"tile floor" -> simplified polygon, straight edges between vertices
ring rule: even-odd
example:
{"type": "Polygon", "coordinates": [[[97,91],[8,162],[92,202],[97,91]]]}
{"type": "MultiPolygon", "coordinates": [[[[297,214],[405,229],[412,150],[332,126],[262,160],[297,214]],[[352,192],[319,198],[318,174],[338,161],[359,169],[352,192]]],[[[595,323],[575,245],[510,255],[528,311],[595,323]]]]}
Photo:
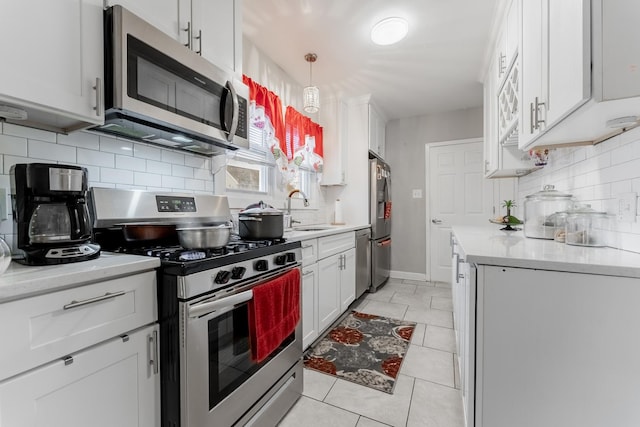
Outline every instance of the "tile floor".
{"type": "Polygon", "coordinates": [[[362,312],[413,321],[418,323],[392,395],[304,368],[304,394],[280,423],[278,427],[373,427],[388,426],[411,427],[463,427],[464,423],[458,376],[454,373],[455,343],[453,324],[451,289],[449,283],[433,283],[408,280],[391,279],[374,294],[366,293],[350,307],[362,312]]]}

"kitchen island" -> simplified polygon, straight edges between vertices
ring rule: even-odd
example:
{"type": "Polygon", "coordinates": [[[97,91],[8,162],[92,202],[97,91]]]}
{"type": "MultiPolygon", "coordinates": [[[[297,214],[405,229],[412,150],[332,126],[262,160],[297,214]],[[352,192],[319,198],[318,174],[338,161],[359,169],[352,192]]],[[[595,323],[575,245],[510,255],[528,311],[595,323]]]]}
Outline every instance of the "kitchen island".
{"type": "Polygon", "coordinates": [[[452,240],[453,248],[452,285],[455,327],[465,413],[468,426],[570,426],[593,427],[605,425],[636,426],[640,424],[640,363],[640,338],[636,332],[640,326],[640,254],[608,248],[592,248],[567,245],[553,241],[525,238],[521,231],[506,232],[489,227],[453,227],[452,240]]]}

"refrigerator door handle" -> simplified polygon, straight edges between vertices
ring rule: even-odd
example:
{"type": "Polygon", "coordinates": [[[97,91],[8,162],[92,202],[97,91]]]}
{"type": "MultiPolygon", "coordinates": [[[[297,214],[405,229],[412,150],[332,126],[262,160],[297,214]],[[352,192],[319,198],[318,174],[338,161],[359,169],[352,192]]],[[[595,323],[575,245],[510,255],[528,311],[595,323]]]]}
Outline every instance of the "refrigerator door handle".
{"type": "Polygon", "coordinates": [[[391,244],[391,239],[389,238],[390,239],[386,239],[380,242],[377,242],[377,246],[380,247],[387,246],[391,244]]]}

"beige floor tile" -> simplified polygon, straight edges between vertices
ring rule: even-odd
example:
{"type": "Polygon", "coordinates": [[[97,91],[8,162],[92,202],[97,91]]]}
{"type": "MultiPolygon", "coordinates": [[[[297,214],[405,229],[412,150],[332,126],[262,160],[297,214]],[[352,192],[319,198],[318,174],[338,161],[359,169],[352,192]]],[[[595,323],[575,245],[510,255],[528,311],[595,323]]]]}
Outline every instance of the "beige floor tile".
{"type": "Polygon", "coordinates": [[[423,344],[426,327],[427,325],[419,323],[416,326],[412,335],[411,344],[414,345],[422,346],[423,344]]]}
{"type": "Polygon", "coordinates": [[[407,305],[401,304],[396,304],[388,302],[385,302],[370,300],[364,308],[362,312],[390,318],[395,319],[402,320],[404,317],[407,310],[407,305]]]}
{"type": "Polygon", "coordinates": [[[461,396],[459,390],[417,379],[416,378],[413,393],[407,427],[464,427],[464,421],[461,396]]]}
{"type": "Polygon", "coordinates": [[[451,353],[419,346],[410,346],[402,365],[400,372],[405,375],[433,382],[454,388],[454,381],[453,358],[451,353]]]}
{"type": "Polygon", "coordinates": [[[402,280],[402,283],[409,284],[413,284],[419,286],[434,286],[434,282],[423,281],[417,280],[406,279],[402,280]]]}
{"type": "Polygon", "coordinates": [[[452,301],[452,297],[443,297],[433,296],[431,299],[431,308],[433,309],[449,311],[453,311],[452,301]]]}
{"type": "Polygon", "coordinates": [[[365,295],[353,303],[350,308],[352,310],[361,311],[368,302],[369,300],[366,299],[365,295]]]}
{"type": "Polygon", "coordinates": [[[303,378],[304,382],[303,395],[321,401],[326,397],[330,390],[337,380],[337,378],[333,376],[308,369],[303,369],[303,378]]]}
{"type": "Polygon", "coordinates": [[[455,344],[455,333],[453,329],[431,325],[427,325],[423,342],[423,346],[453,353],[456,351],[455,344]]]}
{"type": "Polygon", "coordinates": [[[436,287],[443,288],[451,289],[451,283],[449,282],[436,282],[435,285],[436,287]]]}
{"type": "Polygon", "coordinates": [[[449,328],[453,328],[453,316],[452,312],[445,311],[413,306],[408,306],[404,319],[405,320],[413,321],[419,323],[423,323],[430,325],[439,326],[449,328]]]}
{"type": "Polygon", "coordinates": [[[302,426],[309,427],[354,427],[358,424],[359,415],[307,397],[302,396],[278,425],[280,427],[298,427],[302,426]]]}
{"type": "Polygon", "coordinates": [[[424,296],[421,294],[412,294],[395,292],[389,302],[395,303],[427,308],[430,308],[431,302],[431,296],[424,296]]]}
{"type": "Polygon", "coordinates": [[[451,289],[439,287],[421,287],[416,290],[416,295],[427,297],[445,297],[452,298],[452,294],[451,289]]]}
{"type": "Polygon", "coordinates": [[[356,427],[387,427],[390,425],[382,423],[381,423],[377,421],[364,417],[361,416],[356,427]]]}
{"type": "Polygon", "coordinates": [[[399,374],[393,395],[347,381],[339,379],[326,397],[325,402],[383,423],[393,426],[404,427],[406,423],[413,386],[414,378],[399,374]]]}

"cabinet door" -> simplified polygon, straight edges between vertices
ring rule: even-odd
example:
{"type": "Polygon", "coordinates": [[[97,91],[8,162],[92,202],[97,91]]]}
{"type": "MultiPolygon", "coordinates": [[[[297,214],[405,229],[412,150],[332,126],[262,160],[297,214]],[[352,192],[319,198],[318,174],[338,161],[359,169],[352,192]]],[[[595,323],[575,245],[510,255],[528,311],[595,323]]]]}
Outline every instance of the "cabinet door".
{"type": "Polygon", "coordinates": [[[330,98],[324,101],[320,113],[319,119],[323,126],[324,161],[321,185],[346,185],[347,175],[347,135],[346,137],[348,108],[344,100],[335,98],[330,98]]]}
{"type": "Polygon", "coordinates": [[[192,49],[217,66],[241,76],[242,70],[242,5],[240,0],[191,0],[192,9],[191,14],[192,18],[193,34],[192,49]]]}
{"type": "Polygon", "coordinates": [[[306,350],[309,346],[319,335],[318,326],[318,319],[316,306],[316,302],[318,298],[318,264],[314,264],[303,267],[302,272],[302,324],[303,346],[303,350],[306,350]]]}
{"type": "Polygon", "coordinates": [[[547,126],[551,126],[572,112],[591,98],[591,68],[590,9],[590,2],[586,0],[567,0],[563,1],[549,1],[548,22],[548,85],[547,126]]]}
{"type": "Polygon", "coordinates": [[[141,18],[145,20],[168,35],[186,45],[188,41],[188,25],[190,25],[190,14],[191,4],[190,0],[108,0],[106,5],[111,6],[115,4],[119,4],[141,18]]]}
{"type": "Polygon", "coordinates": [[[340,264],[340,259],[341,253],[327,258],[323,259],[318,262],[318,278],[319,276],[317,305],[318,315],[318,328],[320,333],[330,326],[333,322],[340,314],[340,281],[341,277],[340,264]]]}
{"type": "Polygon", "coordinates": [[[124,338],[118,337],[70,356],[67,360],[58,360],[0,383],[0,425],[28,427],[98,427],[131,426],[152,427],[160,425],[159,397],[160,389],[159,375],[157,371],[157,326],[153,325],[133,332],[124,338]]]}
{"type": "MultiPolygon", "coordinates": [[[[83,0],[60,2],[45,0],[22,0],[20,1],[4,2],[0,19],[0,53],[2,60],[0,71],[0,101],[28,108],[35,108],[42,112],[60,117],[56,124],[56,128],[67,129],[103,123],[102,107],[98,108],[97,94],[102,93],[103,65],[103,0],[83,0]]],[[[37,121],[36,116],[29,119],[37,121]]]]}
{"type": "Polygon", "coordinates": [[[353,248],[339,255],[342,257],[340,280],[340,312],[343,313],[347,310],[352,302],[355,301],[356,285],[356,265],[355,248],[353,248]]]}
{"type": "Polygon", "coordinates": [[[543,47],[546,37],[542,37],[546,32],[546,22],[543,18],[548,0],[527,0],[521,2],[521,19],[522,27],[519,53],[520,57],[521,91],[520,101],[519,134],[518,144],[520,148],[526,147],[528,143],[539,135],[544,126],[546,110],[546,96],[542,90],[547,86],[543,80],[545,77],[543,71],[546,67],[546,62],[543,57],[543,47]]]}
{"type": "Polygon", "coordinates": [[[495,75],[497,65],[495,62],[491,64],[484,83],[484,173],[485,177],[489,176],[498,169],[498,156],[499,144],[497,132],[498,124],[497,109],[497,76],[495,75]]]}

